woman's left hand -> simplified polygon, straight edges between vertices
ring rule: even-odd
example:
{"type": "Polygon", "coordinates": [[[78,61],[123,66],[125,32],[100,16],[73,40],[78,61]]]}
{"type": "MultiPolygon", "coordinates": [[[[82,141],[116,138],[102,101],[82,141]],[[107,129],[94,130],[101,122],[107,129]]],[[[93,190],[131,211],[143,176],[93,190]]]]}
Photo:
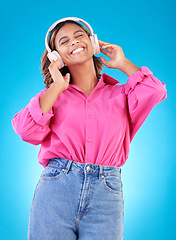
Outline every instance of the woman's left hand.
{"type": "Polygon", "coordinates": [[[124,55],[123,51],[121,47],[117,45],[108,43],[98,40],[99,42],[99,46],[107,50],[104,50],[100,48],[100,51],[111,59],[112,60],[108,61],[103,57],[100,57],[100,58],[102,62],[106,67],[111,68],[119,69],[121,70],[123,66],[123,64],[126,59],[124,55]]]}

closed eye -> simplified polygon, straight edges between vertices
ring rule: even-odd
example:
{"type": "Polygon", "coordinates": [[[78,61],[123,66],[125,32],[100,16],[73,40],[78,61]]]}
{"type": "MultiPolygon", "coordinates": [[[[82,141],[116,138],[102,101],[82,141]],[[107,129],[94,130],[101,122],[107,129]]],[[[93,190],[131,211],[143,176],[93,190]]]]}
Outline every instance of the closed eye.
{"type": "MultiPolygon", "coordinates": [[[[70,40],[67,40],[63,42],[62,41],[61,45],[66,43],[70,40]]],[[[82,35],[84,34],[79,34],[81,35],[76,36],[76,38],[84,36],[82,35]]]]}
{"type": "Polygon", "coordinates": [[[63,42],[62,41],[61,45],[66,43],[67,42],[69,41],[67,40],[63,42]]]}

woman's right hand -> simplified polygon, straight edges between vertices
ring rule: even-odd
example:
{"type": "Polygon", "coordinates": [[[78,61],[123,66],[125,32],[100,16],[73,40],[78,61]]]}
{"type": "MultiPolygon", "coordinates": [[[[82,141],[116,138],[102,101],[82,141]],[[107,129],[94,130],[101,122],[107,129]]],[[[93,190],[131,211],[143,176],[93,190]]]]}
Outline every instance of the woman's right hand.
{"type": "Polygon", "coordinates": [[[55,61],[53,60],[50,64],[48,68],[52,78],[54,82],[60,83],[58,84],[63,87],[63,90],[67,89],[69,85],[70,77],[70,73],[67,73],[65,77],[63,77],[60,71],[57,66],[58,66],[59,61],[61,61],[61,58],[59,58],[55,61]]]}

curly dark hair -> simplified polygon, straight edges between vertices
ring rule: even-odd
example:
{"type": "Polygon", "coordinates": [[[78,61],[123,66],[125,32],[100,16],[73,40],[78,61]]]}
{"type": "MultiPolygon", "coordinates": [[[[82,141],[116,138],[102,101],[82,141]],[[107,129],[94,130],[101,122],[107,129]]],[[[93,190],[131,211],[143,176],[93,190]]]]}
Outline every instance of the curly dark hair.
{"type": "MultiPolygon", "coordinates": [[[[53,80],[50,73],[48,68],[50,64],[50,61],[47,56],[48,52],[49,51],[45,50],[41,58],[41,62],[42,66],[41,65],[42,74],[44,78],[45,88],[49,88],[49,86],[53,81],[53,80]]],[[[53,30],[51,32],[49,36],[49,39],[48,44],[51,50],[56,50],[57,52],[55,45],[55,38],[57,33],[60,29],[62,27],[66,24],[64,23],[72,23],[76,24],[82,28],[87,34],[90,38],[90,34],[88,30],[82,25],[74,21],[70,20],[67,20],[63,22],[57,24],[53,30]]],[[[101,75],[100,73],[103,68],[103,65],[100,58],[93,55],[93,60],[97,78],[100,79],[101,75]]],[[[67,66],[65,66],[59,70],[64,77],[67,73],[70,73],[70,72],[67,66]]],[[[70,76],[70,83],[72,83],[72,78],[71,73],[70,76]]]]}

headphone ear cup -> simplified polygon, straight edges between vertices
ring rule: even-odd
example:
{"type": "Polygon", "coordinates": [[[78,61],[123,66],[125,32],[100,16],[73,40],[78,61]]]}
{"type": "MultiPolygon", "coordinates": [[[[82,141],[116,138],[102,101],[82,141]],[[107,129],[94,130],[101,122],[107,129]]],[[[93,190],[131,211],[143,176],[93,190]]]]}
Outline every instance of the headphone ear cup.
{"type": "Polygon", "coordinates": [[[60,69],[64,67],[65,66],[66,66],[62,60],[60,61],[59,62],[57,66],[59,70],[60,69]]]}
{"type": "Polygon", "coordinates": [[[100,53],[100,49],[98,41],[97,34],[92,34],[94,35],[90,36],[90,38],[94,48],[94,54],[99,54],[100,53]]]}
{"type": "Polygon", "coordinates": [[[51,63],[52,60],[56,61],[59,57],[60,59],[60,56],[58,52],[54,50],[54,51],[48,53],[47,56],[49,59],[51,63]]]}
{"type": "MultiPolygon", "coordinates": [[[[49,59],[51,63],[52,60],[56,61],[59,57],[60,59],[60,56],[58,52],[54,50],[54,51],[48,53],[47,56],[49,59]]],[[[62,60],[60,62],[59,60],[58,67],[60,69],[65,66],[65,65],[62,60]]]]}

